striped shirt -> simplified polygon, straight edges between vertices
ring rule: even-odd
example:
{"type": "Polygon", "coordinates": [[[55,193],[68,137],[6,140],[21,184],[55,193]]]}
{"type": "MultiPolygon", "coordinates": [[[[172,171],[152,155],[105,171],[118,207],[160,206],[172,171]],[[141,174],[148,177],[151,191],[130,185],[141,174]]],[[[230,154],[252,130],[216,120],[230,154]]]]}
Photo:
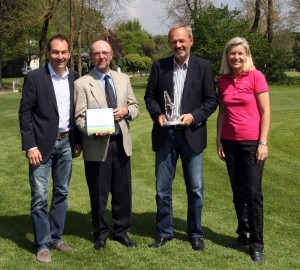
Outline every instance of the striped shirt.
{"type": "Polygon", "coordinates": [[[188,65],[189,58],[187,61],[181,65],[178,65],[175,60],[175,57],[174,60],[173,77],[174,91],[174,104],[176,107],[176,116],[178,117],[182,114],[181,103],[184,85],[186,77],[188,65]]]}

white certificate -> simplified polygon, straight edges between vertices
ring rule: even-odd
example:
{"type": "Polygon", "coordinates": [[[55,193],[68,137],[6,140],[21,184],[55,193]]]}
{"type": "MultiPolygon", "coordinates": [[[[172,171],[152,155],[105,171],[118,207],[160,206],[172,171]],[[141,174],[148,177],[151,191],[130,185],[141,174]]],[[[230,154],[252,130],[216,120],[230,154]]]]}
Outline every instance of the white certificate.
{"type": "Polygon", "coordinates": [[[87,131],[88,135],[94,134],[97,133],[106,133],[106,132],[110,133],[114,133],[115,131],[114,119],[113,114],[113,109],[111,108],[106,108],[104,109],[87,109],[86,111],[87,127],[87,131]]]}

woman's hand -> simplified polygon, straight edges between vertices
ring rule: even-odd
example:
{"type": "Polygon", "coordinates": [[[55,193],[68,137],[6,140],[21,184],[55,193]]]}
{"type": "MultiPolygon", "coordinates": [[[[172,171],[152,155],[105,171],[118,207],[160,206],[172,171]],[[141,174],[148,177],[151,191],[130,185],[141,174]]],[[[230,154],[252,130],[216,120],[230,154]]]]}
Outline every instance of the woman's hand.
{"type": "Polygon", "coordinates": [[[223,146],[221,140],[217,139],[216,141],[217,147],[217,152],[219,156],[219,158],[223,161],[225,161],[225,154],[223,148],[223,146]]]}

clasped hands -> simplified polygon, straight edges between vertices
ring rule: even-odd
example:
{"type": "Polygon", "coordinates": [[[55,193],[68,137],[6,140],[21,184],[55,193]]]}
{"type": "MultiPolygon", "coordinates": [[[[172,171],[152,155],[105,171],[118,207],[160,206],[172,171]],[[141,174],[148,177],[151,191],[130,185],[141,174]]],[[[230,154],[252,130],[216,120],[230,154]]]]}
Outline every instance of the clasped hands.
{"type": "MultiPolygon", "coordinates": [[[[189,112],[188,114],[184,114],[177,118],[181,121],[180,125],[182,126],[186,126],[184,127],[190,126],[193,122],[193,117],[189,112]]],[[[168,121],[167,117],[163,114],[162,114],[158,116],[158,122],[160,126],[164,126],[164,123],[168,121]]]]}

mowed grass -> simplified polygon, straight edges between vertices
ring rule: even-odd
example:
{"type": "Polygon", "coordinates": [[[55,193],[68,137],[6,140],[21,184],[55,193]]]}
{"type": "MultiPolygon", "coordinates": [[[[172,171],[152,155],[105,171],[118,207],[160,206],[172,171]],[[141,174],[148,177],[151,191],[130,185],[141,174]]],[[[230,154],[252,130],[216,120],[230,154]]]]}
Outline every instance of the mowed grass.
{"type": "MultiPolygon", "coordinates": [[[[208,146],[204,154],[205,192],[202,224],[204,229],[206,249],[203,253],[193,251],[186,235],[186,215],[187,201],[180,160],[173,186],[173,197],[175,233],[175,239],[159,249],[147,248],[156,235],[155,222],[156,207],[155,197],[154,156],[151,147],[151,135],[152,123],[143,101],[146,78],[133,81],[134,91],[139,102],[141,111],[140,117],[131,123],[131,130],[133,138],[132,172],[133,192],[133,226],[129,236],[138,243],[138,247],[131,249],[125,248],[113,240],[109,240],[105,249],[97,252],[93,249],[90,207],[89,197],[84,175],[82,156],[74,160],[73,175],[70,188],[68,213],[63,240],[67,243],[78,248],[77,252],[69,254],[52,251],[53,261],[49,266],[35,262],[35,253],[29,208],[30,204],[30,192],[28,180],[28,168],[26,159],[21,149],[21,141],[18,124],[18,109],[21,93],[0,96],[0,108],[2,113],[0,120],[1,131],[0,182],[0,269],[141,269],[292,269],[299,269],[300,262],[299,253],[300,246],[299,229],[300,181],[299,136],[300,124],[299,99],[300,87],[270,86],[272,116],[269,140],[269,157],[266,164],[263,183],[265,220],[264,227],[265,252],[266,262],[259,264],[252,262],[246,248],[239,251],[226,249],[225,245],[235,239],[236,219],[232,201],[232,196],[225,165],[217,156],[215,146],[216,119],[217,113],[212,114],[208,122],[208,146]]],[[[112,225],[110,201],[108,202],[107,218],[112,225]]]]}

